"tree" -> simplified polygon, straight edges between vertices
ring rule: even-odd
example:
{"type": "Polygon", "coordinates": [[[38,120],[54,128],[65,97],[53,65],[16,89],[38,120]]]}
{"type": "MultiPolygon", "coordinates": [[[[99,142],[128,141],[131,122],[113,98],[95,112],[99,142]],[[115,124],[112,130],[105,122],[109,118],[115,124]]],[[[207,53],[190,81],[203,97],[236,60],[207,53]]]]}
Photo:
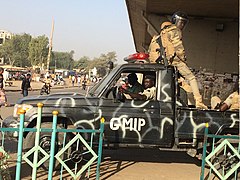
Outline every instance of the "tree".
{"type": "Polygon", "coordinates": [[[86,56],[81,57],[77,62],[76,60],[74,63],[74,68],[81,69],[86,69],[87,68],[90,61],[90,58],[86,56]]]}
{"type": "Polygon", "coordinates": [[[57,68],[61,68],[70,70],[73,69],[74,63],[73,57],[74,51],[69,51],[71,52],[53,52],[53,59],[50,64],[51,65],[55,64],[55,59],[56,61],[57,68]]]}
{"type": "Polygon", "coordinates": [[[3,57],[4,57],[5,63],[9,63],[11,65],[15,65],[25,67],[25,66],[29,66],[30,64],[28,60],[28,51],[29,53],[28,47],[29,43],[31,40],[31,35],[25,33],[22,35],[15,35],[11,38],[13,39],[6,40],[6,41],[0,48],[0,56],[3,57]]]}
{"type": "Polygon", "coordinates": [[[25,67],[27,66],[31,66],[31,64],[28,58],[29,54],[29,44],[31,40],[31,35],[25,33],[22,35],[17,35],[20,41],[19,42],[19,58],[16,58],[15,61],[14,65],[17,66],[25,67]]]}
{"type": "Polygon", "coordinates": [[[49,41],[48,39],[44,34],[43,36],[39,36],[36,38],[32,38],[30,43],[29,44],[29,59],[32,66],[35,65],[42,65],[44,62],[45,66],[47,62],[48,48],[49,41]]]}
{"type": "Polygon", "coordinates": [[[116,56],[116,52],[109,52],[106,54],[101,54],[99,58],[94,58],[93,61],[89,62],[88,69],[93,69],[95,66],[97,69],[98,73],[100,76],[104,76],[105,75],[107,71],[106,72],[107,68],[107,65],[109,61],[115,62],[117,61],[116,56]]]}
{"type": "Polygon", "coordinates": [[[109,61],[115,62],[118,60],[116,58],[117,56],[115,51],[111,52],[108,52],[106,56],[108,62],[109,61]]]}
{"type": "Polygon", "coordinates": [[[13,54],[14,54],[13,39],[9,39],[11,40],[7,40],[0,48],[0,57],[3,57],[4,58],[4,62],[6,63],[10,63],[8,64],[13,65],[14,61],[13,54]]]}

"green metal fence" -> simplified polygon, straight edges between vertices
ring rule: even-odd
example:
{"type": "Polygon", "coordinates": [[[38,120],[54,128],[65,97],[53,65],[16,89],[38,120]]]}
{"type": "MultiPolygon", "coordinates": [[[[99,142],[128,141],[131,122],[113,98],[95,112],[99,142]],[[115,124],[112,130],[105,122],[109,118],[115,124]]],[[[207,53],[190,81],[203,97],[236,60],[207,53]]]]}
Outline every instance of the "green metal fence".
{"type": "Polygon", "coordinates": [[[5,132],[18,132],[18,143],[17,156],[16,169],[15,180],[21,180],[21,170],[23,159],[32,169],[32,179],[37,179],[38,168],[45,163],[48,162],[48,179],[51,180],[53,177],[53,172],[57,161],[60,167],[60,179],[64,178],[62,173],[65,169],[73,179],[79,179],[84,172],[89,171],[83,175],[89,177],[91,165],[97,161],[96,170],[96,179],[100,179],[100,167],[102,152],[102,148],[104,125],[104,118],[101,119],[100,125],[100,129],[96,130],[70,129],[57,129],[57,118],[58,112],[53,110],[53,117],[52,128],[41,128],[41,120],[42,110],[43,104],[38,103],[38,115],[37,119],[36,128],[24,128],[25,110],[20,111],[20,121],[19,128],[0,128],[2,136],[1,144],[0,149],[0,180],[5,179],[7,170],[7,159],[9,156],[4,148],[5,136],[5,132]],[[35,145],[31,149],[24,153],[23,152],[23,132],[35,132],[35,145]],[[50,150],[47,151],[40,146],[39,143],[40,133],[44,132],[51,133],[51,139],[50,150]],[[57,153],[56,150],[56,137],[58,133],[62,133],[64,138],[63,139],[62,146],[57,153]],[[99,143],[97,145],[98,149],[96,153],[93,149],[93,145],[94,137],[98,138],[97,142],[99,143]],[[87,154],[91,157],[86,161],[82,163],[83,156],[87,154]],[[83,138],[82,134],[90,134],[90,141],[83,138]],[[73,138],[69,140],[66,138],[68,133],[74,134],[73,138]],[[71,165],[69,165],[68,161],[71,161],[71,165]],[[68,152],[70,148],[71,152],[68,152]],[[41,157],[38,156],[41,154],[41,157]]]}
{"type": "Polygon", "coordinates": [[[240,136],[226,135],[218,135],[208,134],[208,124],[207,122],[205,129],[203,154],[200,180],[214,179],[229,180],[235,180],[240,179],[240,136]],[[210,147],[208,146],[210,143],[210,147]]]}

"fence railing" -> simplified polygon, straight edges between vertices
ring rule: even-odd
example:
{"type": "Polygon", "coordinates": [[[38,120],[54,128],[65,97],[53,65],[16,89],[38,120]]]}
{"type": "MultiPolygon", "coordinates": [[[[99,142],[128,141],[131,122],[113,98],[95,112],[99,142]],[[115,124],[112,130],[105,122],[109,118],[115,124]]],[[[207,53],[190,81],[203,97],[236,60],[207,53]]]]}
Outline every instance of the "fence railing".
{"type": "Polygon", "coordinates": [[[4,149],[5,137],[5,132],[18,132],[18,143],[17,156],[16,169],[15,180],[21,180],[21,169],[23,159],[32,169],[32,179],[37,179],[37,173],[38,168],[47,162],[48,166],[48,178],[49,180],[53,178],[53,172],[57,161],[60,167],[60,179],[64,178],[63,177],[62,170],[66,170],[73,179],[79,178],[82,174],[88,170],[87,176],[89,177],[91,165],[97,160],[96,171],[96,179],[99,179],[100,175],[100,167],[102,152],[102,148],[104,125],[104,118],[101,118],[100,124],[100,128],[98,130],[90,129],[63,129],[57,128],[57,118],[58,112],[53,110],[53,115],[52,128],[41,128],[42,112],[43,103],[38,103],[38,115],[36,124],[36,128],[24,128],[25,111],[23,110],[20,111],[20,119],[19,128],[0,128],[2,136],[0,150],[0,168],[0,180],[3,179],[3,171],[8,166],[2,166],[6,164],[7,158],[1,158],[2,157],[8,157],[7,150],[4,149]],[[35,132],[35,142],[33,147],[29,150],[23,154],[23,136],[24,132],[35,132]],[[49,133],[51,138],[50,143],[50,149],[47,150],[41,147],[40,142],[40,134],[45,132],[49,133]],[[56,152],[57,140],[57,135],[61,133],[63,137],[58,153],[56,152]],[[81,134],[89,134],[90,138],[85,140],[81,134]],[[83,162],[83,157],[86,155],[90,155],[91,157],[83,162]],[[70,139],[68,139],[67,136],[70,132],[74,136],[70,139]],[[93,149],[93,145],[98,147],[97,153],[93,149]],[[96,137],[99,139],[94,141],[94,137],[96,137]],[[93,143],[97,141],[97,144],[93,144],[93,143]]]}
{"type": "Polygon", "coordinates": [[[240,178],[240,171],[240,136],[226,135],[218,135],[208,134],[208,123],[206,123],[204,138],[204,146],[203,150],[202,163],[200,180],[214,179],[215,178],[223,180],[233,179],[236,180],[240,178]],[[211,144],[211,147],[208,147],[208,144],[211,144]]]}

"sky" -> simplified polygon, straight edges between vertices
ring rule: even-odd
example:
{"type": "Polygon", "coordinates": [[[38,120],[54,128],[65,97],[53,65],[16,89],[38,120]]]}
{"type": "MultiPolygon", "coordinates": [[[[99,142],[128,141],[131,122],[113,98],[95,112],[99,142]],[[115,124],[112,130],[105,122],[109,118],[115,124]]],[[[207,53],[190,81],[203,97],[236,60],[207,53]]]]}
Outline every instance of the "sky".
{"type": "Polygon", "coordinates": [[[117,63],[120,64],[124,63],[123,58],[131,54],[135,53],[135,49],[125,0],[41,0],[37,1],[29,0],[9,0],[1,2],[2,9],[1,7],[0,25],[0,29],[9,31],[14,34],[21,34],[26,33],[31,35],[34,37],[45,35],[50,38],[52,23],[54,18],[53,47],[53,51],[68,52],[74,49],[74,59],[77,60],[83,56],[87,56],[90,58],[98,57],[102,54],[106,54],[109,52],[115,51],[118,59],[117,63]]]}

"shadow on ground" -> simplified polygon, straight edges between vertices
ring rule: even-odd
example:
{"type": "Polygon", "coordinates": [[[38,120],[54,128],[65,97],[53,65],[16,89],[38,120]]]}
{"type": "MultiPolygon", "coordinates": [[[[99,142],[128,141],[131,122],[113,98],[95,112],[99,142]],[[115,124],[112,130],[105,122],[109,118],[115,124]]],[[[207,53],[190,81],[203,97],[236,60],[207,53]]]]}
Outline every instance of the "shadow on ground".
{"type": "MultiPolygon", "coordinates": [[[[177,152],[161,151],[157,149],[134,149],[120,148],[122,149],[112,150],[104,149],[103,152],[102,161],[100,169],[100,174],[101,180],[105,180],[111,178],[116,174],[129,167],[139,162],[163,163],[188,163],[195,164],[201,167],[201,163],[200,161],[189,156],[184,152],[177,152]]],[[[96,179],[96,170],[97,164],[95,161],[92,165],[90,170],[83,173],[80,179],[96,179]]],[[[32,170],[29,165],[22,161],[21,179],[31,179],[32,170]]],[[[9,169],[11,173],[13,180],[15,176],[16,162],[17,153],[11,153],[11,159],[9,159],[9,169]]],[[[47,179],[48,172],[42,168],[38,169],[37,179],[47,179]]],[[[58,170],[53,173],[53,179],[60,179],[62,171],[58,170]]],[[[62,174],[63,179],[72,179],[68,172],[63,169],[62,174]]],[[[74,166],[72,170],[74,171],[74,166]]],[[[81,169],[79,167],[78,171],[81,169]]]]}

